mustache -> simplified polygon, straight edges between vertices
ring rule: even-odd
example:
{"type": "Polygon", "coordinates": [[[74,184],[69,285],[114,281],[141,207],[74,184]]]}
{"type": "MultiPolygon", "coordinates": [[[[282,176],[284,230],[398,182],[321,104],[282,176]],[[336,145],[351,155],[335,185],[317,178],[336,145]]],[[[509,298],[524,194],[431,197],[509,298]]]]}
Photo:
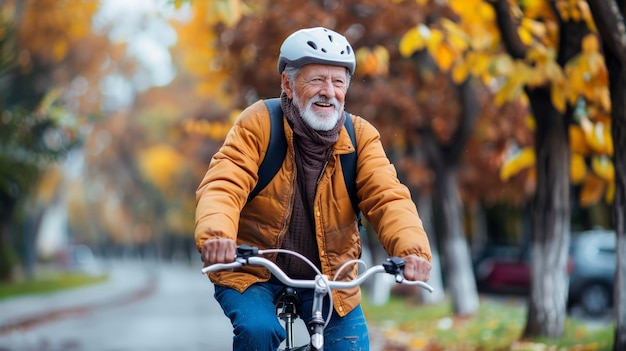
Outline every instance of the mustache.
{"type": "Polygon", "coordinates": [[[331,104],[335,106],[335,107],[339,106],[339,102],[336,97],[330,98],[329,98],[319,95],[312,97],[311,100],[308,102],[311,104],[318,103],[322,103],[331,104]]]}

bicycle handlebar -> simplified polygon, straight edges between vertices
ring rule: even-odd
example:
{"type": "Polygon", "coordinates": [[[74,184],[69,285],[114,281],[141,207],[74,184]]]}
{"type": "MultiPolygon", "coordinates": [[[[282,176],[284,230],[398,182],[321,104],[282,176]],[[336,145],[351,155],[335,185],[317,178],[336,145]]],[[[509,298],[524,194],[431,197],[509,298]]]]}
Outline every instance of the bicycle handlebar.
{"type": "MultiPolygon", "coordinates": [[[[413,281],[407,280],[402,276],[402,271],[404,260],[397,258],[390,258],[386,263],[370,267],[364,272],[351,281],[341,281],[327,280],[326,286],[330,289],[344,289],[359,286],[370,277],[378,273],[388,273],[394,275],[397,283],[418,286],[432,293],[435,290],[428,284],[421,281],[413,281]],[[390,264],[394,267],[392,269],[388,268],[390,264]],[[399,260],[401,264],[398,266],[399,260]]],[[[239,268],[245,265],[261,266],[269,269],[271,273],[283,283],[289,286],[299,288],[306,288],[315,289],[318,280],[297,280],[291,278],[274,263],[266,258],[253,256],[251,257],[242,257],[238,256],[234,262],[213,264],[202,269],[202,273],[206,273],[239,268]]]]}

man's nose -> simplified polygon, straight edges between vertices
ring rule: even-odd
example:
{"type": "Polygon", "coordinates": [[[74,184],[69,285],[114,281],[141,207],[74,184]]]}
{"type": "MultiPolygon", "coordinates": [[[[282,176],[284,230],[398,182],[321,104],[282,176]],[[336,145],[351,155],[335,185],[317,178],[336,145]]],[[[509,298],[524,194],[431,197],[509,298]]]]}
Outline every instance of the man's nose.
{"type": "Polygon", "coordinates": [[[323,81],[322,87],[319,94],[328,98],[332,98],[335,97],[335,88],[332,83],[332,80],[328,79],[327,79],[323,81]]]}

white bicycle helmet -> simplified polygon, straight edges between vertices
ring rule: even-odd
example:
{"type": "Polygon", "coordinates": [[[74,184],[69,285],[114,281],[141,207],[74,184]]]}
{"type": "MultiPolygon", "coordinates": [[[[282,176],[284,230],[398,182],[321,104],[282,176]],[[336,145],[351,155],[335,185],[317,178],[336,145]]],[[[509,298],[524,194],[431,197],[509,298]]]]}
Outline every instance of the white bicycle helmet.
{"type": "Polygon", "coordinates": [[[278,73],[281,74],[287,65],[298,67],[313,63],[328,64],[346,67],[352,76],[354,74],[356,63],[354,52],[350,44],[344,36],[327,28],[319,27],[314,28],[302,29],[295,32],[285,39],[281,47],[278,65],[278,73]]]}

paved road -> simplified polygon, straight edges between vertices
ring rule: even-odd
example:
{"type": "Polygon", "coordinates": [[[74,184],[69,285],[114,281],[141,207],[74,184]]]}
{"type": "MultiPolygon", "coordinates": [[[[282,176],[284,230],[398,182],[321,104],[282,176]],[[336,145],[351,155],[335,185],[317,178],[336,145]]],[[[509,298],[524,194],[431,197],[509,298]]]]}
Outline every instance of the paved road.
{"type": "MultiPolygon", "coordinates": [[[[231,350],[231,326],[212,296],[213,286],[199,271],[199,267],[191,267],[185,264],[160,264],[156,266],[135,263],[117,263],[115,268],[119,280],[119,269],[128,268],[121,274],[128,282],[127,287],[133,284],[137,287],[136,291],[125,299],[119,297],[115,300],[106,302],[92,308],[77,309],[74,314],[65,314],[28,328],[3,333],[0,337],[0,350],[39,351],[87,351],[202,350],[231,350]],[[140,288],[136,283],[143,280],[149,288],[140,288]]],[[[58,298],[54,304],[61,303],[62,298],[58,298]]],[[[37,303],[32,299],[31,304],[37,303]]],[[[5,310],[10,311],[6,305],[5,310]]]]}

